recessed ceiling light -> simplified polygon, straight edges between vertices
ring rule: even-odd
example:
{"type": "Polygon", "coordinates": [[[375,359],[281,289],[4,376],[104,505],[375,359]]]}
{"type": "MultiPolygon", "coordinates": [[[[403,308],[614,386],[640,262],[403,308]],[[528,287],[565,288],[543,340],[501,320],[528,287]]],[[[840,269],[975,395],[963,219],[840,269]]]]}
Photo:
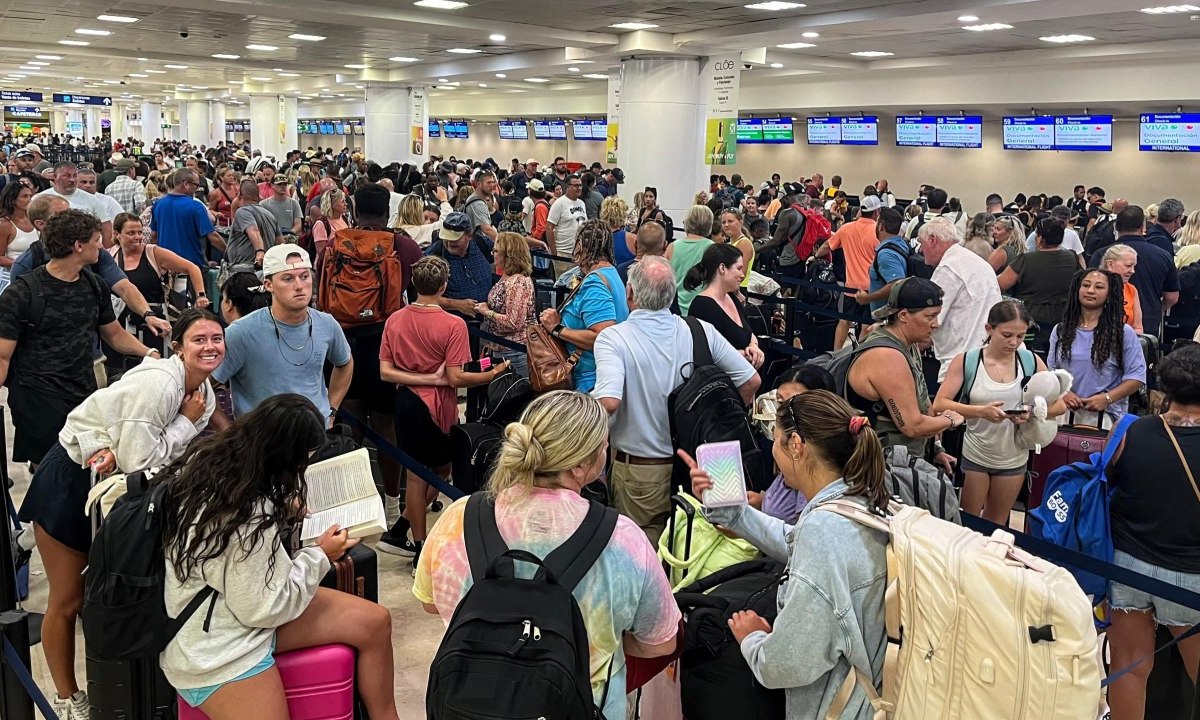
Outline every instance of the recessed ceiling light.
{"type": "Polygon", "coordinates": [[[74,31],[76,34],[96,36],[107,36],[112,34],[112,32],[107,30],[102,30],[83,28],[79,28],[74,31]]]}
{"type": "Polygon", "coordinates": [[[567,69],[571,72],[575,72],[576,73],[580,72],[580,68],[576,67],[570,67],[567,69]]]}
{"type": "Polygon", "coordinates": [[[369,66],[365,64],[345,64],[344,67],[350,69],[367,69],[369,66]]]}
{"type": "Polygon", "coordinates": [[[320,89],[323,92],[329,92],[331,88],[325,87],[320,89]]]}
{"type": "Polygon", "coordinates": [[[273,78],[258,76],[254,76],[249,79],[256,81],[261,82],[270,82],[273,78]]]}
{"type": "Polygon", "coordinates": [[[1192,5],[1175,5],[1171,6],[1165,6],[1142,8],[1139,12],[1150,14],[1170,14],[1188,12],[1200,12],[1200,7],[1192,5]]]}
{"type": "Polygon", "coordinates": [[[503,79],[507,77],[506,74],[502,73],[496,73],[495,76],[497,78],[503,79]]]}
{"type": "Polygon", "coordinates": [[[979,17],[972,15],[965,15],[957,17],[958,22],[968,23],[977,22],[979,19],[979,17]]]}
{"type": "Polygon", "coordinates": [[[478,83],[478,87],[482,88],[486,88],[489,86],[485,83],[478,83]]]}
{"type": "Polygon", "coordinates": [[[365,89],[365,85],[355,85],[354,87],[358,89],[365,89]]]}
{"type": "Polygon", "coordinates": [[[165,74],[166,71],[160,70],[150,69],[146,69],[145,71],[146,73],[161,74],[165,74]]]}
{"type": "Polygon", "coordinates": [[[149,75],[138,73],[131,73],[127,76],[131,77],[140,78],[147,78],[148,76],[149,75]]]}
{"type": "Polygon", "coordinates": [[[592,79],[601,80],[601,79],[605,80],[609,79],[607,75],[599,74],[585,74],[581,77],[592,79]]]}
{"type": "Polygon", "coordinates": [[[97,19],[105,22],[126,23],[136,23],[139,19],[135,17],[116,15],[102,14],[97,17],[97,19]]]}
{"type": "Polygon", "coordinates": [[[35,72],[40,71],[43,69],[38,67],[34,66],[23,65],[18,68],[26,71],[35,72]]]}
{"type": "Polygon", "coordinates": [[[188,69],[189,65],[177,64],[164,64],[163,66],[164,68],[181,70],[184,69],[188,69]]]}
{"type": "Polygon", "coordinates": [[[25,64],[32,66],[47,66],[51,63],[46,62],[36,61],[29,61],[25,64]]]}
{"type": "Polygon", "coordinates": [[[817,38],[821,35],[817,32],[810,31],[802,33],[802,37],[809,38],[817,38]]]}
{"type": "Polygon", "coordinates": [[[90,42],[75,40],[63,39],[65,40],[59,40],[57,44],[61,44],[71,46],[89,46],[90,42]]]}
{"type": "Polygon", "coordinates": [[[192,89],[199,90],[207,90],[211,88],[208,86],[192,86],[192,89]]]}
{"type": "Polygon", "coordinates": [[[392,62],[417,62],[420,60],[418,58],[402,56],[398,56],[387,58],[392,62]]]}
{"type": "Polygon", "coordinates": [[[1067,34],[1065,35],[1046,36],[1038,38],[1042,41],[1061,44],[1066,43],[1071,43],[1091,41],[1096,39],[1090,36],[1075,34],[1067,34]]]}
{"type": "Polygon", "coordinates": [[[288,36],[290,39],[314,42],[326,40],[326,36],[312,35],[299,33],[295,33],[288,36]]]}
{"type": "Polygon", "coordinates": [[[270,52],[278,50],[278,47],[270,45],[256,44],[249,44],[244,47],[249,50],[258,51],[270,52]]]}
{"type": "Polygon", "coordinates": [[[801,3],[787,2],[779,0],[769,0],[771,1],[744,5],[744,7],[748,9],[770,11],[779,11],[806,7],[806,5],[801,3]]]}
{"type": "Polygon", "coordinates": [[[525,78],[524,81],[534,83],[548,83],[549,81],[548,79],[536,77],[529,78],[525,78]]]}
{"type": "Polygon", "coordinates": [[[642,30],[651,29],[659,27],[657,24],[638,22],[623,22],[610,25],[611,28],[633,30],[642,30]]]}
{"type": "Polygon", "coordinates": [[[40,54],[35,56],[37,58],[43,60],[61,60],[63,56],[56,55],[44,54],[40,54]]]}
{"type": "Polygon", "coordinates": [[[446,51],[448,52],[458,54],[472,54],[481,53],[482,50],[471,48],[451,48],[446,51]]]}
{"type": "Polygon", "coordinates": [[[416,6],[447,10],[454,10],[466,7],[469,3],[452,0],[418,0],[413,4],[416,6]]]}
{"type": "Polygon", "coordinates": [[[448,83],[449,81],[448,79],[444,78],[439,78],[438,81],[440,83],[448,83]]]}
{"type": "Polygon", "coordinates": [[[118,80],[104,80],[103,82],[106,84],[114,85],[118,85],[122,82],[118,80]]]}
{"type": "Polygon", "coordinates": [[[277,73],[279,77],[299,77],[299,73],[283,72],[277,73]]]}
{"type": "Polygon", "coordinates": [[[817,46],[815,44],[803,42],[796,42],[792,43],[780,44],[775,47],[783,49],[799,49],[815,47],[817,46]]]}
{"type": "Polygon", "coordinates": [[[850,53],[854,56],[870,58],[893,56],[894,53],[883,51],[862,51],[850,53]]]}
{"type": "Polygon", "coordinates": [[[1007,29],[1012,29],[1013,26],[1003,23],[989,23],[985,24],[962,26],[964,30],[976,32],[983,32],[1007,29]]]}
{"type": "Polygon", "coordinates": [[[493,34],[489,36],[489,40],[496,42],[502,42],[506,41],[506,36],[502,34],[493,34]]]}
{"type": "Polygon", "coordinates": [[[6,77],[13,78],[25,78],[28,76],[27,75],[19,73],[9,73],[6,77]]]}
{"type": "Polygon", "coordinates": [[[232,54],[220,53],[210,55],[214,58],[221,59],[235,60],[240,58],[240,55],[232,54]]]}
{"type": "Polygon", "coordinates": [[[452,85],[437,85],[434,89],[443,90],[454,90],[457,88],[452,85]]]}
{"type": "Polygon", "coordinates": [[[785,66],[781,63],[775,62],[777,63],[772,63],[771,62],[770,67],[775,69],[779,69],[784,67],[785,66]]]}

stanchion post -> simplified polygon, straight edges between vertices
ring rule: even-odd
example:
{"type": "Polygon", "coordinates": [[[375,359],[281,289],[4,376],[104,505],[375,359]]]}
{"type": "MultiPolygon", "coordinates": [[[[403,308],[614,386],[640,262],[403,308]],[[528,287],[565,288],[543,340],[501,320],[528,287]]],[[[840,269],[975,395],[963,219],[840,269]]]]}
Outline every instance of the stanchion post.
{"type": "MultiPolygon", "coordinates": [[[[34,720],[34,702],[19,679],[6,654],[0,654],[0,716],[6,720],[34,720]]],[[[24,668],[30,668],[30,645],[28,619],[25,612],[18,610],[11,610],[0,614],[0,634],[15,650],[18,662],[22,662],[24,668]]],[[[10,574],[12,569],[11,558],[7,563],[10,574]]]]}

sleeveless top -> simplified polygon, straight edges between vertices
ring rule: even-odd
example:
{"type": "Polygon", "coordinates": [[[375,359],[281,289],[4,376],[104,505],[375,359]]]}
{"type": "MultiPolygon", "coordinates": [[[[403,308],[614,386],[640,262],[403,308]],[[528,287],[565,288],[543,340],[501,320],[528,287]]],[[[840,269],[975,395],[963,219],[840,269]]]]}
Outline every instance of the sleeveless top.
{"type": "Polygon", "coordinates": [[[744,268],[745,277],[740,285],[743,288],[747,288],[750,281],[756,253],[753,242],[749,237],[744,234],[730,243],[735,247],[741,250],[744,245],[750,247],[750,256],[744,268]]]}
{"type": "Polygon", "coordinates": [[[216,204],[216,213],[218,216],[218,224],[222,226],[228,226],[232,224],[232,202],[237,196],[231,197],[224,188],[219,185],[217,189],[220,194],[216,204]]]}
{"type": "Polygon", "coordinates": [[[126,269],[123,252],[117,247],[114,257],[119,267],[125,274],[129,280],[141,293],[150,305],[163,303],[165,298],[162,279],[156,266],[151,262],[150,255],[154,246],[146,246],[143,250],[139,263],[136,268],[130,270],[126,269]]]}
{"type": "MultiPolygon", "coordinates": [[[[907,438],[895,424],[890,413],[881,400],[869,400],[855,392],[849,381],[849,372],[853,365],[853,360],[846,373],[845,398],[852,406],[866,414],[885,449],[897,445],[905,445],[912,456],[925,458],[929,438],[907,438]]],[[[931,404],[927,385],[924,378],[919,351],[915,348],[910,348],[888,331],[881,329],[870,334],[866,340],[858,346],[855,355],[877,347],[890,347],[898,350],[906,356],[916,389],[919,411],[926,415],[931,404]]]]}
{"type": "MultiPolygon", "coordinates": [[[[963,443],[963,456],[974,463],[993,470],[1007,470],[1022,467],[1028,462],[1029,451],[1017,446],[1015,439],[1015,425],[1008,421],[993,423],[986,419],[967,419],[963,443]]],[[[1004,408],[1013,408],[1021,404],[1024,373],[1020,361],[1015,359],[1016,370],[1014,380],[1007,382],[998,382],[991,378],[986,369],[986,360],[981,361],[972,386],[969,390],[970,404],[977,406],[986,405],[996,401],[1004,401],[1004,408]]]]}
{"type": "Polygon", "coordinates": [[[26,231],[22,229],[9,219],[9,221],[13,226],[15,234],[8,244],[5,254],[8,258],[15,259],[19,258],[31,245],[39,239],[39,232],[35,229],[31,231],[26,231]]]}
{"type": "Polygon", "coordinates": [[[615,261],[614,265],[619,266],[636,258],[628,248],[626,237],[626,230],[622,228],[612,233],[615,261]]]}
{"type": "Polygon", "coordinates": [[[701,288],[690,290],[685,289],[684,280],[689,270],[695,265],[700,262],[706,249],[713,244],[711,239],[686,237],[671,244],[671,257],[670,261],[677,281],[677,293],[681,314],[687,316],[691,301],[700,293],[701,288]]]}

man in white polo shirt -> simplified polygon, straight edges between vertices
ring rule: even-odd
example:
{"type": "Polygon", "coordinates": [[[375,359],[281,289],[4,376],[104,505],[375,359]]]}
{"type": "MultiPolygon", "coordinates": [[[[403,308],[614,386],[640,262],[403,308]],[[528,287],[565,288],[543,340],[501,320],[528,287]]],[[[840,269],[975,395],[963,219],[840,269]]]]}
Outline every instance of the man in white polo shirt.
{"type": "Polygon", "coordinates": [[[63,161],[55,163],[52,187],[38,194],[40,195],[56,195],[65,199],[73,209],[79,209],[91,214],[101,221],[103,246],[107,248],[112,246],[112,223],[113,217],[104,203],[96,197],[77,188],[78,170],[74,163],[63,161]]]}
{"type": "MultiPolygon", "coordinates": [[[[592,393],[612,416],[610,439],[614,460],[610,476],[616,509],[635,521],[656,547],[669,515],[674,448],[670,436],[667,400],[670,393],[683,382],[679,371],[693,360],[692,334],[686,322],[669,311],[676,293],[676,280],[669,260],[658,256],[646,256],[630,268],[627,297],[631,313],[626,321],[600,331],[594,346],[598,379],[592,393]]],[[[746,404],[751,404],[761,381],[751,364],[708,323],[702,323],[714,363],[729,374],[746,404]]]]}

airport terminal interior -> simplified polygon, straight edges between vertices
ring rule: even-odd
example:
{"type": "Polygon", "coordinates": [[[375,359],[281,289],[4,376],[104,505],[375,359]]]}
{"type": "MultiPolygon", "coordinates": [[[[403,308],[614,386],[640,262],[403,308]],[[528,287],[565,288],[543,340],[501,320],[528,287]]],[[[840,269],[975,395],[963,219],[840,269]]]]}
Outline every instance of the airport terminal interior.
{"type": "MultiPolygon", "coordinates": [[[[17,588],[0,581],[0,635],[32,618],[31,678],[51,704],[34,706],[4,658],[0,719],[233,718],[518,719],[519,693],[537,672],[497,680],[463,659],[467,691],[446,689],[456,676],[438,657],[477,565],[461,494],[493,498],[506,541],[548,552],[580,525],[584,507],[536,492],[600,498],[621,513],[610,545],[575,593],[592,636],[585,671],[604,720],[893,718],[1147,720],[1200,719],[1200,638],[1187,637],[1101,689],[1105,673],[1143,659],[1200,620],[1200,424],[1200,96],[1200,5],[1151,5],[1157,0],[257,0],[76,0],[0,5],[0,76],[5,174],[0,198],[0,377],[14,535],[26,621],[11,617],[17,588]],[[298,445],[308,427],[288,402],[295,397],[330,424],[370,416],[346,441],[367,447],[385,521],[361,537],[377,568],[335,561],[338,588],[366,597],[360,604],[313,589],[351,540],[319,533],[273,556],[291,573],[269,591],[239,586],[284,524],[267,523],[255,553],[208,547],[224,587],[147,666],[99,658],[74,614],[95,600],[79,579],[97,531],[76,508],[92,482],[87,464],[132,474],[117,443],[138,443],[176,487],[212,460],[243,480],[210,496],[250,503],[300,502],[292,470],[247,471],[229,458],[284,458],[246,418],[295,423],[277,442],[298,445]],[[883,535],[834,512],[812,512],[817,495],[865,500],[870,518],[897,511],[879,497],[918,492],[864,476],[862,454],[874,453],[876,476],[895,477],[891,439],[939,478],[974,532],[1009,524],[1023,549],[955,556],[948,529],[927,530],[907,552],[972,558],[1005,593],[970,595],[930,637],[958,637],[947,671],[906,670],[931,690],[885,681],[885,633],[883,535]],[[703,315],[720,386],[743,428],[740,503],[704,510],[666,497],[710,480],[678,459],[675,396],[693,336],[670,315],[703,315]],[[1109,431],[1123,448],[1107,470],[1118,493],[1104,496],[1102,549],[1059,542],[1134,577],[1070,575],[1019,538],[1038,532],[1043,489],[1071,479],[1050,472],[1079,461],[1102,479],[1109,431]],[[779,562],[764,589],[772,620],[723,617],[712,627],[741,686],[697,669],[696,606],[670,594],[716,570],[766,556],[779,562]],[[306,672],[270,658],[303,654],[306,630],[357,650],[340,711],[330,683],[292,692],[306,672]],[[363,235],[384,233],[381,257],[395,229],[394,280],[357,291],[332,279],[363,235]],[[533,399],[517,430],[493,422],[502,369],[533,399]],[[556,348],[570,398],[538,392],[534,339],[556,348]],[[544,508],[518,519],[512,488],[486,493],[487,477],[530,486],[544,508]],[[692,556],[692,524],[707,553],[688,578],[662,556],[692,556]],[[100,310],[87,290],[60,290],[81,276],[104,278],[100,310]],[[603,689],[633,687],[635,671],[672,652],[624,699],[603,689]],[[827,361],[841,347],[864,348],[862,366],[827,361]],[[134,370],[143,356],[170,369],[158,381],[134,370]],[[17,282],[30,246],[47,248],[21,271],[48,280],[17,282]],[[795,512],[768,515],[776,489],[795,512]],[[986,645],[1021,648],[980,661],[986,645]],[[1036,575],[1040,612],[1024,606],[1036,575]],[[181,210],[173,199],[191,194],[204,206],[181,210]],[[120,293],[102,268],[129,276],[120,293]]],[[[194,555],[187,582],[167,571],[166,613],[175,618],[204,582],[194,555]]],[[[197,525],[228,534],[194,490],[169,490],[197,525]]],[[[524,663],[530,623],[508,654],[524,663]]],[[[935,602],[916,588],[906,609],[935,602]]],[[[915,582],[952,582],[931,569],[915,582]]]]}

